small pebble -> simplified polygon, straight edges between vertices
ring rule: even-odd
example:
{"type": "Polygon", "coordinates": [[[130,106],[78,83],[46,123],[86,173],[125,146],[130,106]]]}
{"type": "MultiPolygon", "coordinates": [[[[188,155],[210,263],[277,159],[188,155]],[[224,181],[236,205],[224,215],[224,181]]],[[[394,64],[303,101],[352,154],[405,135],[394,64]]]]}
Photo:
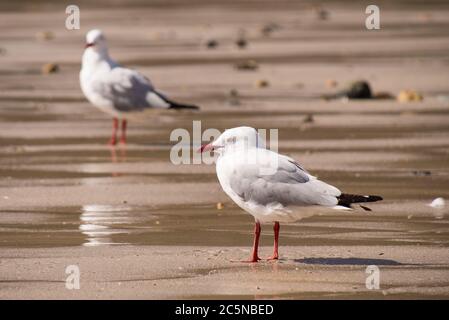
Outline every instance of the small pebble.
{"type": "Polygon", "coordinates": [[[57,64],[53,63],[48,63],[44,65],[43,64],[41,71],[43,74],[47,74],[56,73],[59,71],[59,66],[57,64]]]}
{"type": "Polygon", "coordinates": [[[217,210],[222,210],[224,208],[224,204],[220,202],[216,205],[217,210]]]}
{"type": "Polygon", "coordinates": [[[42,32],[37,32],[35,36],[37,40],[44,40],[46,41],[54,39],[54,33],[50,31],[40,31],[42,32]]]}
{"type": "Polygon", "coordinates": [[[242,49],[246,48],[248,43],[247,44],[247,40],[243,38],[239,38],[238,40],[237,38],[236,44],[238,48],[242,49]]]}
{"type": "Polygon", "coordinates": [[[431,171],[427,170],[415,170],[417,171],[412,171],[412,173],[416,176],[429,176],[431,175],[431,171]]]}
{"type": "Polygon", "coordinates": [[[264,79],[257,80],[255,84],[257,88],[265,88],[270,86],[269,82],[268,81],[264,79]]]}
{"type": "Polygon", "coordinates": [[[262,35],[267,37],[269,36],[275,31],[281,28],[280,27],[278,24],[272,22],[265,25],[261,28],[261,31],[262,35]]]}
{"type": "Polygon", "coordinates": [[[214,48],[218,47],[219,44],[217,40],[213,39],[211,39],[206,42],[206,47],[210,49],[214,49],[214,48]]]}
{"type": "Polygon", "coordinates": [[[419,93],[415,91],[411,90],[401,90],[397,97],[397,101],[402,103],[413,102],[419,102],[423,100],[423,96],[419,93]]]}
{"type": "Polygon", "coordinates": [[[313,114],[308,114],[308,116],[307,114],[303,120],[303,123],[313,123],[314,121],[314,119],[313,114]]]}
{"type": "Polygon", "coordinates": [[[233,106],[240,105],[239,94],[239,92],[235,89],[231,89],[229,93],[228,101],[230,105],[235,105],[233,106]]]}
{"type": "Polygon", "coordinates": [[[245,61],[239,62],[234,65],[235,68],[239,70],[257,70],[259,66],[258,63],[254,60],[247,60],[245,61]]]}

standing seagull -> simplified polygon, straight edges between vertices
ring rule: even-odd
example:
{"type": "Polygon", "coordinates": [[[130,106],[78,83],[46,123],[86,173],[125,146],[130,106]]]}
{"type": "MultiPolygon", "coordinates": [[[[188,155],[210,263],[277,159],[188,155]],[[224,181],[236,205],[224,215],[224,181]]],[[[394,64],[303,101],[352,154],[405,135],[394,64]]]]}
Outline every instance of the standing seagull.
{"type": "MultiPolygon", "coordinates": [[[[299,164],[293,159],[266,149],[256,130],[250,127],[239,127],[227,130],[211,143],[201,147],[200,152],[213,150],[219,154],[216,164],[216,170],[219,181],[226,194],[238,205],[244,210],[253,215],[255,219],[254,242],[251,256],[248,262],[256,262],[260,259],[258,255],[258,248],[261,229],[260,223],[274,223],[274,251],[269,260],[278,260],[278,245],[280,222],[293,222],[328,208],[339,209],[350,209],[352,203],[372,202],[382,200],[381,196],[364,196],[341,193],[337,188],[323,182],[311,175],[299,164]]],[[[369,210],[366,206],[362,208],[369,210]]]]}
{"type": "Polygon", "coordinates": [[[80,82],[82,91],[88,100],[95,106],[107,113],[113,116],[113,129],[110,144],[114,146],[117,142],[117,133],[119,125],[119,120],[121,120],[121,128],[122,132],[120,141],[126,144],[126,131],[127,119],[130,115],[139,113],[146,110],[153,109],[198,109],[198,106],[180,104],[170,100],[162,94],[158,92],[147,78],[138,72],[121,66],[110,58],[105,37],[100,30],[95,29],[88,32],[86,36],[86,41],[85,50],[82,59],[82,67],[80,73],[80,82]]]}

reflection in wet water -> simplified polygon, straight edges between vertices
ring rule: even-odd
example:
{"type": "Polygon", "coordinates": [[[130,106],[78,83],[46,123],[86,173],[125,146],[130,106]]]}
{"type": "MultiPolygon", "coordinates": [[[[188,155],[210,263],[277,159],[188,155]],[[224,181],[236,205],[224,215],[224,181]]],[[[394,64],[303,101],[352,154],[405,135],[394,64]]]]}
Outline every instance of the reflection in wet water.
{"type": "MultiPolygon", "coordinates": [[[[127,152],[126,145],[119,145],[119,154],[117,154],[117,151],[115,146],[111,146],[110,150],[111,156],[111,162],[114,163],[123,162],[127,162],[127,152]]],[[[112,172],[112,176],[119,176],[120,174],[116,172],[112,172]]]]}
{"type": "Polygon", "coordinates": [[[116,234],[126,234],[130,232],[129,230],[118,227],[130,222],[129,215],[133,208],[126,206],[93,205],[86,205],[82,207],[82,212],[80,218],[81,222],[78,229],[85,235],[87,236],[86,241],[82,244],[85,246],[107,245],[116,244],[126,244],[126,242],[119,243],[115,241],[113,241],[112,236],[116,234]]]}
{"type": "MultiPolygon", "coordinates": [[[[252,239],[251,229],[253,221],[238,208],[229,208],[224,212],[217,212],[215,206],[173,206],[162,208],[151,206],[138,206],[127,203],[117,205],[105,205],[93,204],[80,207],[56,207],[37,210],[1,210],[0,215],[0,247],[47,247],[116,245],[125,244],[135,245],[214,246],[243,246],[249,251],[248,244],[252,239]]],[[[408,245],[413,244],[449,246],[449,218],[447,214],[441,219],[437,219],[425,211],[418,211],[412,216],[392,216],[390,207],[386,206],[387,211],[380,206],[373,215],[355,214],[348,220],[346,216],[319,216],[310,218],[299,223],[285,225],[282,241],[283,245],[299,245],[303,246],[324,245],[345,245],[349,243],[360,245],[408,245]]],[[[264,235],[261,240],[261,246],[272,246],[272,235],[269,229],[263,228],[264,235]]],[[[409,212],[408,207],[404,207],[401,212],[409,212]]],[[[241,256],[246,258],[247,250],[241,256]]]]}

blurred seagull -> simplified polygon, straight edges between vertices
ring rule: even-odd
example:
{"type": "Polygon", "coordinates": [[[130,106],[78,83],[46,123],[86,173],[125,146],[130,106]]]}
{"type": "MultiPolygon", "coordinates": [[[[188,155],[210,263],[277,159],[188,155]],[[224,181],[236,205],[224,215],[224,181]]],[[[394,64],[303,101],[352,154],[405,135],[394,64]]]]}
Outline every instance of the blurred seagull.
{"type": "MultiPolygon", "coordinates": [[[[268,260],[275,260],[279,259],[278,250],[278,245],[280,222],[293,222],[320,212],[324,209],[350,209],[352,204],[379,201],[382,197],[372,195],[368,196],[345,194],[335,187],[319,180],[310,174],[297,162],[291,158],[266,149],[264,143],[254,128],[248,127],[239,127],[227,130],[213,142],[201,147],[200,152],[213,150],[219,154],[216,164],[216,170],[219,182],[227,195],[244,210],[254,216],[255,220],[254,241],[252,253],[248,262],[256,262],[260,259],[258,255],[258,248],[261,229],[260,223],[274,223],[274,253],[268,260]]],[[[366,211],[371,209],[362,206],[366,211]]]]}
{"type": "Polygon", "coordinates": [[[138,72],[134,70],[122,67],[110,58],[105,37],[102,31],[96,29],[88,32],[86,36],[86,41],[85,50],[82,59],[82,67],[80,73],[80,82],[82,91],[88,100],[95,106],[107,113],[113,116],[113,129],[110,144],[114,146],[117,142],[117,133],[120,119],[122,132],[120,141],[126,144],[126,130],[127,120],[131,115],[135,115],[150,109],[199,109],[197,106],[181,104],[170,100],[154,88],[149,79],[138,72]]]}

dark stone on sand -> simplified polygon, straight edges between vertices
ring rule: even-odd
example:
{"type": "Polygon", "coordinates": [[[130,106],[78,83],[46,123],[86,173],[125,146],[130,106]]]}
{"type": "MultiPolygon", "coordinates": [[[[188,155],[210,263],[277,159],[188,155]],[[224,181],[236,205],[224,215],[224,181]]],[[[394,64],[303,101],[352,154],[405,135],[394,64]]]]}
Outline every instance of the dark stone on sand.
{"type": "Polygon", "coordinates": [[[280,26],[276,23],[272,22],[267,24],[262,27],[261,32],[264,36],[270,36],[272,32],[276,31],[276,30],[280,29],[280,26]]]}
{"type": "Polygon", "coordinates": [[[348,88],[343,93],[350,99],[368,99],[372,98],[372,93],[371,88],[368,82],[364,81],[356,81],[352,83],[348,86],[348,88]]]}
{"type": "Polygon", "coordinates": [[[235,89],[231,89],[229,93],[228,99],[228,103],[233,106],[235,106],[240,105],[239,92],[235,89]]]}
{"type": "Polygon", "coordinates": [[[236,42],[237,48],[238,46],[241,50],[242,49],[246,48],[248,43],[247,44],[247,40],[243,38],[239,38],[239,40],[238,38],[236,42]]]}
{"type": "Polygon", "coordinates": [[[329,95],[324,96],[325,99],[335,99],[343,97],[350,99],[372,99],[373,97],[372,91],[370,86],[368,82],[363,80],[359,80],[351,83],[342,90],[335,94],[329,95]]]}
{"type": "Polygon", "coordinates": [[[413,175],[418,176],[429,176],[431,175],[431,171],[427,170],[414,170],[416,171],[412,171],[413,175]]]}
{"type": "Polygon", "coordinates": [[[217,40],[211,39],[206,42],[206,47],[210,49],[214,49],[214,48],[218,47],[219,44],[217,40]]]}

